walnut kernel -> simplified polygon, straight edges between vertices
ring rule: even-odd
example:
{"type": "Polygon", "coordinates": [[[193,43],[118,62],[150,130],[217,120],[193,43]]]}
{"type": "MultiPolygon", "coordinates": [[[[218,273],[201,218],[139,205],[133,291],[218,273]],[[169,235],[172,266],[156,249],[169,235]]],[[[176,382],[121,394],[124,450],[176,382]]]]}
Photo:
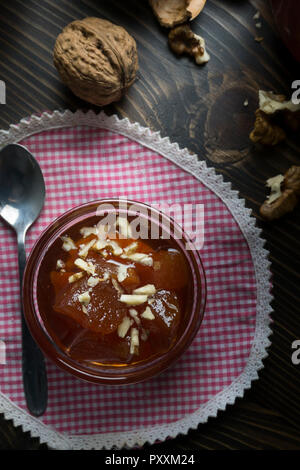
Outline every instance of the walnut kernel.
{"type": "Polygon", "coordinates": [[[205,48],[205,42],[203,38],[195,34],[188,25],[180,25],[171,30],[168,36],[169,45],[172,50],[178,55],[187,54],[194,57],[196,64],[202,64],[208,62],[210,58],[205,48]]]}
{"type": "Polygon", "coordinates": [[[254,128],[250,134],[250,139],[255,143],[260,143],[264,145],[269,145],[273,146],[284,140],[286,138],[286,134],[284,130],[276,124],[272,123],[271,119],[262,111],[258,109],[255,114],[256,114],[256,119],[254,124],[254,128]]]}
{"type": "Polygon", "coordinates": [[[291,100],[287,101],[285,96],[268,91],[259,90],[259,107],[256,111],[256,118],[253,131],[250,134],[250,139],[255,143],[259,142],[264,145],[269,145],[273,146],[286,139],[286,130],[290,129],[295,132],[300,128],[300,105],[294,104],[291,100]]]}
{"type": "MultiPolygon", "coordinates": [[[[281,185],[279,197],[273,198],[267,198],[260,208],[260,213],[265,219],[270,220],[278,219],[295,208],[299,201],[300,195],[300,166],[292,166],[285,174],[283,180],[279,175],[268,180],[270,184],[268,185],[272,187],[272,181],[281,185]]],[[[271,194],[272,196],[272,189],[271,194]]]]}

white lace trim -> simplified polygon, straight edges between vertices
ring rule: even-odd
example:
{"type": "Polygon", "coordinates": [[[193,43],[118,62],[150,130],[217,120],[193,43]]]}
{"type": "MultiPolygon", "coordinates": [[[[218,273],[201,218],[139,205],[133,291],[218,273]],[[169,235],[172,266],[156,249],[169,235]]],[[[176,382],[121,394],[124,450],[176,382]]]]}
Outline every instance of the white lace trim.
{"type": "Polygon", "coordinates": [[[231,183],[224,181],[222,175],[217,175],[214,168],[209,168],[204,161],[198,161],[197,155],[191,155],[187,149],[180,149],[177,143],[171,143],[168,137],[161,138],[160,133],[141,126],[137,123],[132,123],[126,118],[121,120],[115,115],[109,117],[103,112],[96,114],[91,111],[84,113],[80,111],[72,112],[68,110],[63,112],[55,111],[51,113],[46,112],[39,116],[33,116],[21,120],[18,125],[11,125],[8,131],[0,130],[0,147],[11,143],[20,141],[29,136],[49,129],[82,125],[108,129],[126,136],[155,151],[190,173],[221,198],[233,215],[246,239],[249,246],[255,270],[257,285],[257,312],[255,333],[251,350],[247,364],[241,374],[229,385],[196,411],[173,423],[140,429],[134,431],[88,435],[69,436],[55,431],[17,406],[4,395],[0,393],[0,412],[4,413],[6,419],[12,419],[15,426],[21,425],[24,431],[29,431],[33,437],[39,437],[41,443],[47,443],[50,447],[58,449],[107,449],[140,446],[147,442],[151,444],[158,440],[162,441],[169,437],[173,438],[180,434],[186,434],[189,429],[196,429],[200,423],[205,423],[209,417],[215,417],[219,410],[224,410],[228,404],[233,404],[237,397],[242,397],[245,390],[250,388],[252,381],[258,379],[258,371],[263,368],[263,359],[268,355],[266,348],[270,345],[269,336],[271,332],[269,325],[271,321],[270,314],[272,310],[270,305],[272,298],[270,291],[270,263],[268,259],[268,252],[264,247],[265,242],[260,236],[261,230],[256,227],[255,220],[251,215],[251,210],[245,207],[245,201],[238,196],[238,192],[231,189],[231,183]]]}

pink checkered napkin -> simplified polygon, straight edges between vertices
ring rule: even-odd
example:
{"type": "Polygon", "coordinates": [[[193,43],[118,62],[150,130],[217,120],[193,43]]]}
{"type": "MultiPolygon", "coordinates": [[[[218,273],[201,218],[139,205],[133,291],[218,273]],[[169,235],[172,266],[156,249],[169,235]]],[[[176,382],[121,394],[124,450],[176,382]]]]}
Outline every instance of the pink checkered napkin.
{"type": "MultiPolygon", "coordinates": [[[[153,426],[173,423],[194,412],[236,379],[246,365],[254,335],[256,316],[256,285],[254,269],[248,246],[236,222],[223,202],[210,190],[191,175],[163,157],[126,137],[107,130],[79,126],[45,131],[27,138],[21,142],[34,154],[41,166],[45,179],[47,195],[44,209],[37,222],[28,233],[27,242],[28,253],[42,230],[56,217],[72,207],[97,198],[123,196],[148,203],[201,203],[205,205],[205,242],[201,254],[207,276],[208,297],[205,317],[200,331],[190,348],[176,364],[161,376],[145,383],[125,387],[99,386],[81,381],[64,372],[48,361],[49,397],[47,412],[40,420],[52,429],[70,435],[127,432],[153,426]]],[[[0,338],[6,344],[6,365],[0,365],[0,380],[1,390],[10,400],[21,408],[26,409],[23,392],[21,368],[21,351],[19,289],[15,238],[12,232],[0,222],[0,277],[1,293],[0,316],[0,338]]]]}

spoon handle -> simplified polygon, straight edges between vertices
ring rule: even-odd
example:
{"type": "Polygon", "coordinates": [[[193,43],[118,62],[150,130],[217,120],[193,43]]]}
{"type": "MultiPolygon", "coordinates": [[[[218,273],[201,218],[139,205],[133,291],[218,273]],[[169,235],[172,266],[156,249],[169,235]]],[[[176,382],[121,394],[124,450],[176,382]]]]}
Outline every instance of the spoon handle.
{"type": "MultiPolygon", "coordinates": [[[[32,337],[25,320],[23,312],[22,301],[21,304],[22,340],[22,367],[24,391],[28,409],[33,416],[40,416],[45,412],[47,404],[47,398],[48,394],[47,389],[47,379],[45,363],[43,355],[32,337]]],[[[21,297],[22,295],[22,287],[23,275],[26,262],[25,243],[25,233],[18,233],[18,250],[19,272],[21,291],[21,297]]]]}

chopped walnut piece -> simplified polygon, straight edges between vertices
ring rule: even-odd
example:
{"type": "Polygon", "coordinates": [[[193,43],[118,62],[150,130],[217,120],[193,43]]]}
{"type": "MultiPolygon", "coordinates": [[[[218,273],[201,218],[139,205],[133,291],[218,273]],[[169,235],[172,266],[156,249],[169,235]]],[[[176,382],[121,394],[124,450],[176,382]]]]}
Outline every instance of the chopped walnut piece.
{"type": "Polygon", "coordinates": [[[119,265],[117,271],[117,276],[118,282],[122,282],[126,279],[128,274],[127,271],[129,267],[128,265],[119,265]]]}
{"type": "Polygon", "coordinates": [[[152,320],[155,319],[155,315],[152,312],[149,306],[147,306],[145,310],[141,315],[141,317],[148,320],[152,320]]]}
{"type": "Polygon", "coordinates": [[[60,259],[58,259],[56,264],[56,268],[57,270],[61,270],[61,269],[65,268],[65,262],[60,259]]]}
{"type": "Polygon", "coordinates": [[[87,285],[90,287],[95,287],[99,283],[101,279],[97,277],[90,276],[87,281],[87,285]]]}
{"type": "Polygon", "coordinates": [[[134,309],[129,309],[129,315],[132,317],[136,324],[140,325],[141,321],[138,315],[138,311],[134,309]]]}
{"type": "Polygon", "coordinates": [[[201,64],[205,63],[209,61],[210,57],[206,51],[205,46],[205,42],[203,38],[195,34],[188,25],[182,25],[177,27],[176,27],[170,31],[168,38],[170,48],[178,55],[187,54],[194,57],[196,63],[201,64]]]}
{"type": "Polygon", "coordinates": [[[85,292],[84,292],[78,296],[78,298],[79,302],[85,306],[89,304],[91,300],[91,299],[90,295],[88,291],[87,291],[85,292]]]}
{"type": "Polygon", "coordinates": [[[114,288],[121,294],[123,294],[124,290],[123,289],[116,279],[112,278],[111,280],[114,288]]]}
{"type": "Polygon", "coordinates": [[[95,265],[94,265],[90,262],[86,262],[80,258],[77,258],[74,262],[75,265],[84,271],[85,271],[90,274],[93,275],[95,274],[95,265]]]}
{"type": "Polygon", "coordinates": [[[67,251],[68,252],[77,248],[73,241],[69,236],[65,235],[60,238],[63,240],[63,244],[62,246],[63,250],[67,251]]]}
{"type": "Polygon", "coordinates": [[[81,272],[77,272],[79,273],[75,273],[68,278],[69,283],[73,283],[82,278],[84,274],[81,272]]]}
{"type": "Polygon", "coordinates": [[[86,258],[91,247],[92,248],[94,244],[95,246],[95,239],[92,239],[89,243],[80,245],[80,250],[78,254],[80,258],[86,258]]]}
{"type": "Polygon", "coordinates": [[[130,350],[130,354],[134,354],[138,355],[139,353],[139,330],[136,328],[131,328],[131,335],[130,350]]]}
{"type": "Polygon", "coordinates": [[[126,255],[131,254],[135,252],[138,246],[137,242],[134,242],[124,248],[123,250],[126,255]]]}
{"type": "Polygon", "coordinates": [[[86,238],[92,234],[97,235],[97,229],[94,225],[94,227],[82,227],[80,230],[80,234],[84,237],[82,238],[86,238]]]}
{"type": "Polygon", "coordinates": [[[125,303],[129,306],[134,306],[142,304],[146,302],[148,297],[147,295],[129,294],[122,294],[119,300],[124,303],[125,303]]]}
{"type": "MultiPolygon", "coordinates": [[[[300,166],[292,166],[285,174],[282,183],[281,192],[279,197],[277,197],[270,202],[270,198],[267,198],[263,204],[260,209],[260,213],[265,219],[270,220],[278,219],[287,213],[292,211],[295,207],[299,201],[300,195],[300,166]]],[[[282,178],[277,178],[275,177],[268,180],[269,181],[271,180],[279,182],[282,178]]]]}
{"type": "Polygon", "coordinates": [[[121,338],[125,338],[126,335],[133,322],[129,317],[125,316],[120,324],[119,324],[117,332],[118,332],[118,336],[121,338]]]}
{"type": "Polygon", "coordinates": [[[142,286],[133,290],[133,294],[137,294],[148,295],[148,296],[152,295],[156,293],[156,289],[154,285],[152,284],[149,284],[142,286]]]}
{"type": "Polygon", "coordinates": [[[151,256],[144,253],[140,253],[124,254],[124,252],[121,256],[121,258],[130,260],[141,264],[145,266],[153,266],[153,259],[151,256]]]}

